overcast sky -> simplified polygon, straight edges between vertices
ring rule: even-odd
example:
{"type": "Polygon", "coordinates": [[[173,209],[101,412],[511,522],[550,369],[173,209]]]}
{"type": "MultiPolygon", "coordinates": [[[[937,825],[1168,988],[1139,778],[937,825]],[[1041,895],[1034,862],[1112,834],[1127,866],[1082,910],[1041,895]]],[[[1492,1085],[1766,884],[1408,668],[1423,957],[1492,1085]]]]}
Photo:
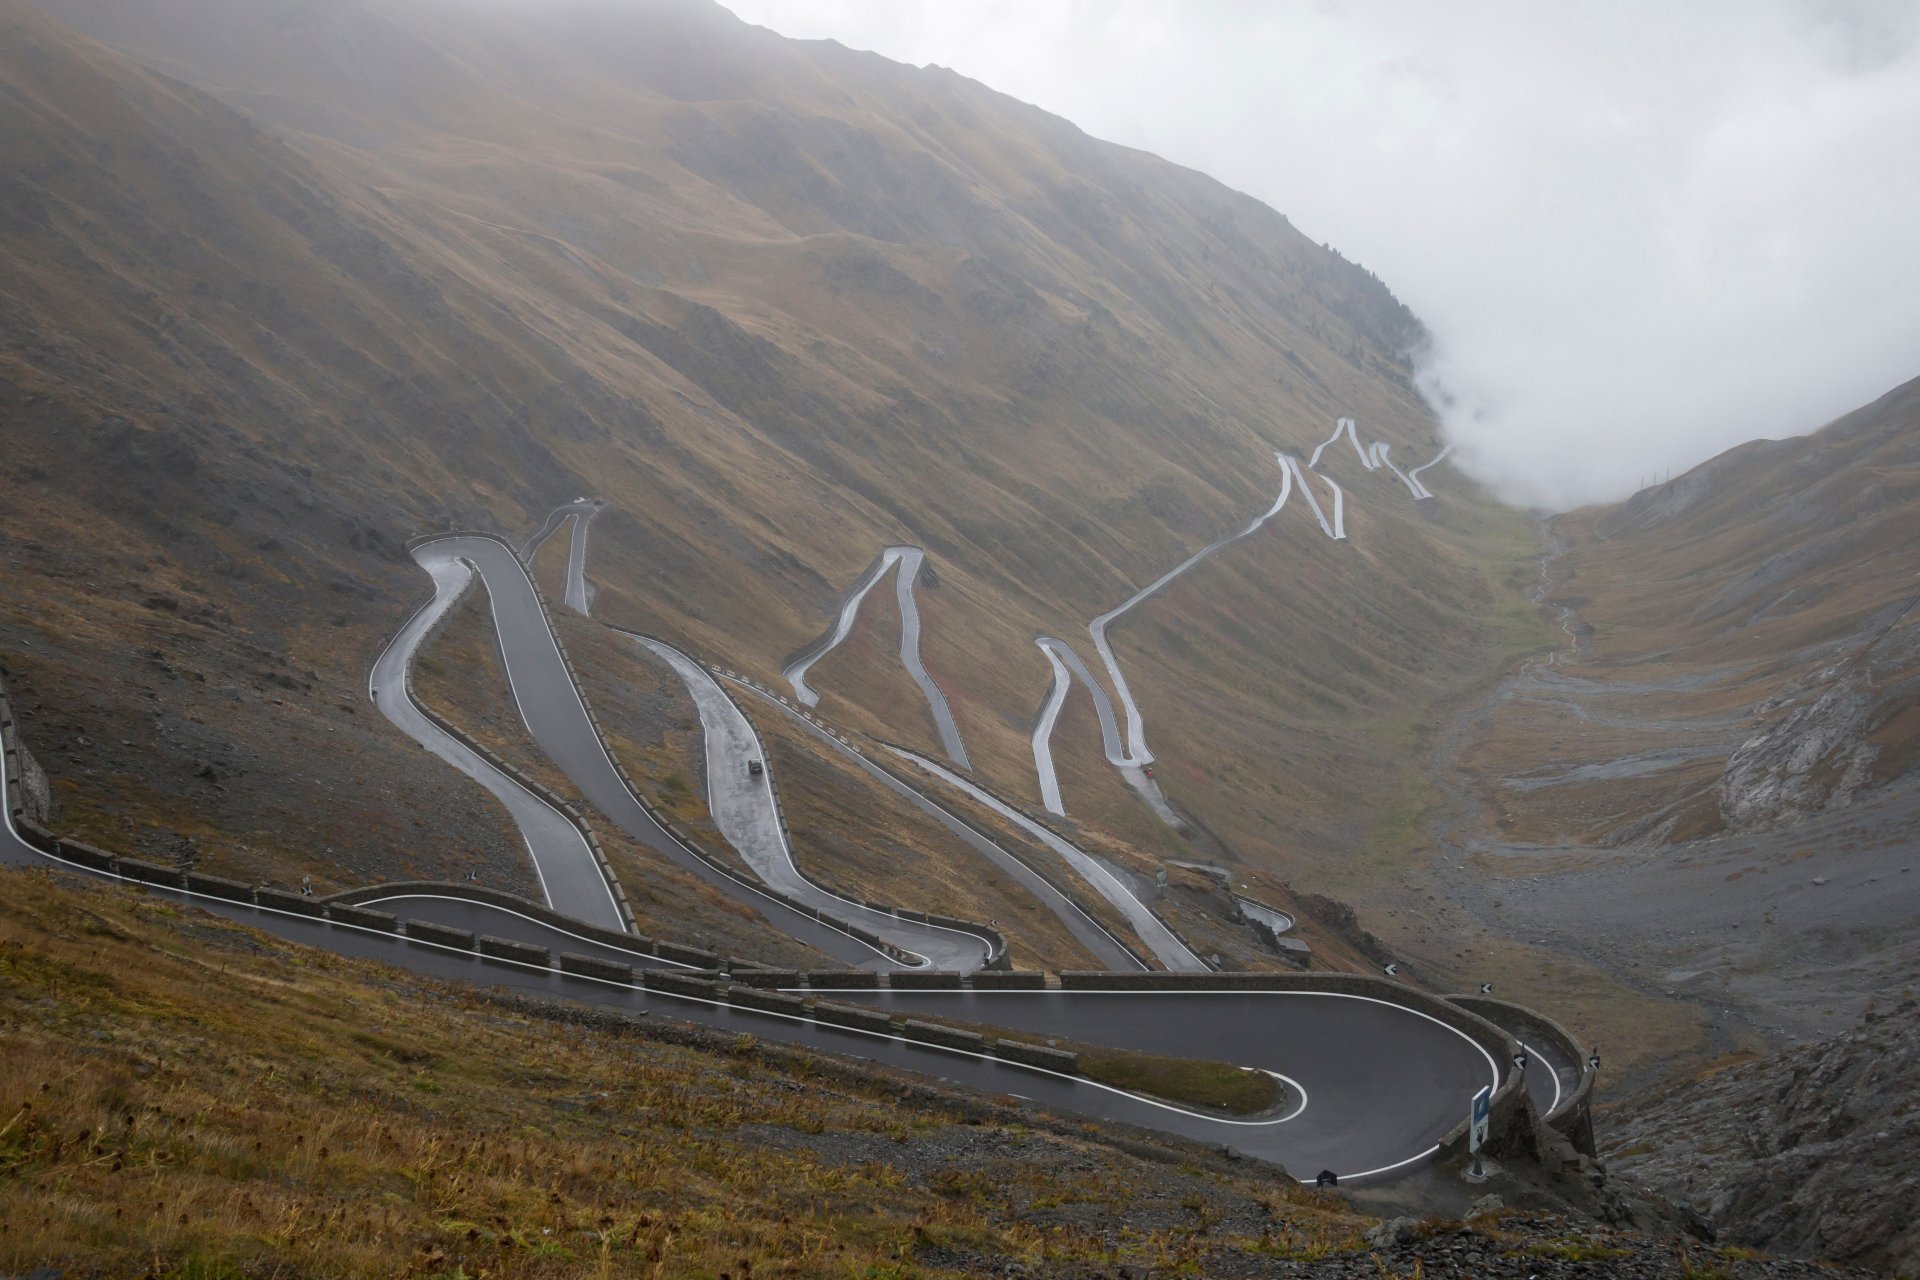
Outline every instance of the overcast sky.
{"type": "Polygon", "coordinates": [[[830,37],[913,64],[939,63],[1069,118],[1091,133],[1201,169],[1265,201],[1376,272],[1430,325],[1438,340],[1424,371],[1464,461],[1516,499],[1560,506],[1629,493],[1643,475],[1680,470],[1744,439],[1806,432],[1920,373],[1920,4],[1910,0],[1608,0],[1556,3],[1401,0],[724,0],[739,16],[795,37],[830,37]]]}

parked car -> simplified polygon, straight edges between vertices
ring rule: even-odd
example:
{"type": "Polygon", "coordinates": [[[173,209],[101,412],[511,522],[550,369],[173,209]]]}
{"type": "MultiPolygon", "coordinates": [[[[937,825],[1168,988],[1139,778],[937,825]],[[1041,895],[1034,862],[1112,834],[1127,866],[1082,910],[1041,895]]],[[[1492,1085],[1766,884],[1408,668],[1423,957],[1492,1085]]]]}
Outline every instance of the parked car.
{"type": "Polygon", "coordinates": [[[762,775],[764,771],[762,762],[758,759],[753,759],[748,762],[748,771],[751,776],[757,777],[762,775]]]}

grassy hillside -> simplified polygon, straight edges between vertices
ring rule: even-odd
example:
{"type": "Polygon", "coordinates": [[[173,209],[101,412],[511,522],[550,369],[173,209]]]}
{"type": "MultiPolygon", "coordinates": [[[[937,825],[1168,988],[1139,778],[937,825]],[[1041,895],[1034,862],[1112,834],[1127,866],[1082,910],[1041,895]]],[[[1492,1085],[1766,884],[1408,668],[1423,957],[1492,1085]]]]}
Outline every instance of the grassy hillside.
{"type": "Polygon", "coordinates": [[[1550,844],[1681,840],[1715,833],[1785,827],[1812,814],[1844,807],[1909,774],[1920,756],[1920,578],[1920,384],[1917,380],[1805,438],[1752,442],[1614,508],[1577,511],[1556,523],[1567,549],[1547,569],[1554,604],[1569,610],[1579,646],[1539,680],[1535,696],[1504,706],[1474,758],[1491,777],[1549,782],[1500,795],[1507,837],[1550,844]]]}
{"type": "MultiPolygon", "coordinates": [[[[0,77],[13,108],[0,159],[13,179],[0,225],[0,495],[11,578],[0,633],[28,735],[94,833],[164,845],[190,835],[212,869],[346,881],[498,839],[497,813],[363,712],[363,670],[423,587],[399,550],[408,533],[453,522],[520,533],[579,492],[611,500],[592,537],[598,614],[773,680],[782,658],[821,630],[840,591],[891,540],[925,545],[940,587],[925,592],[927,652],[986,780],[1037,804],[1027,732],[1048,680],[1036,633],[1082,638],[1087,620],[1272,501],[1277,447],[1306,452],[1346,413],[1411,461],[1439,447],[1404,358],[1420,327],[1377,279],[1253,200],[947,73],[771,36],[697,0],[531,12],[414,0],[264,7],[238,0],[172,0],[150,5],[0,0],[0,77]],[[202,766],[249,753],[244,782],[206,788],[202,766]],[[206,673],[154,686],[150,662],[206,673]]],[[[1443,466],[1428,504],[1334,450],[1328,471],[1348,487],[1350,542],[1328,543],[1299,502],[1115,629],[1171,794],[1219,837],[1200,850],[1173,837],[1111,777],[1076,694],[1055,744],[1064,789],[1089,838],[1160,856],[1224,857],[1259,875],[1361,896],[1414,846],[1426,708],[1537,639],[1506,624],[1533,531],[1443,466]]],[[[875,630],[820,673],[836,717],[881,736],[936,746],[875,630]]]]}
{"type": "Polygon", "coordinates": [[[1042,1276],[1121,1266],[1237,1270],[1359,1246],[1365,1221],[1341,1206],[1193,1149],[1113,1144],[1074,1126],[994,1102],[942,1093],[908,1077],[650,1019],[625,1021],[576,1009],[503,999],[308,950],[131,892],[9,870],[0,904],[0,1268],[204,1278],[280,1274],[355,1276],[946,1276],[1015,1262],[1042,1276]]]}

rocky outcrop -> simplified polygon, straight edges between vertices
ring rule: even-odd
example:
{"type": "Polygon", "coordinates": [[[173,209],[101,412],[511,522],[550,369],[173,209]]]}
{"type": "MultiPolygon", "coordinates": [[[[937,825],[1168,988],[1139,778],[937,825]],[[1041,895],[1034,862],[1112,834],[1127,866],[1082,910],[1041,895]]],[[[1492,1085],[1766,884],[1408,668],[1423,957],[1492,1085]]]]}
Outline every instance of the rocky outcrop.
{"type": "Polygon", "coordinates": [[[1806,683],[1821,691],[1747,740],[1729,756],[1717,788],[1721,815],[1732,830],[1749,831],[1781,825],[1826,809],[1845,808],[1864,789],[1901,772],[1900,763],[1883,761],[1875,733],[1911,706],[1920,689],[1920,626],[1911,625],[1914,607],[1911,601],[1870,618],[1854,642],[1854,656],[1814,673],[1806,683]]]}
{"type": "Polygon", "coordinates": [[[1611,1166],[1706,1215],[1722,1244],[1738,1244],[1920,1277],[1920,1007],[1909,997],[1888,1015],[1869,1012],[1854,1031],[1834,1039],[1805,1045],[1640,1098],[1618,1109],[1608,1123],[1611,1166]]]}
{"type": "Polygon", "coordinates": [[[1719,784],[1719,804],[1729,828],[1740,831],[1764,828],[1829,807],[1844,807],[1864,780],[1878,751],[1861,740],[1873,706],[1855,680],[1847,680],[1747,740],[1728,759],[1719,784]]]}

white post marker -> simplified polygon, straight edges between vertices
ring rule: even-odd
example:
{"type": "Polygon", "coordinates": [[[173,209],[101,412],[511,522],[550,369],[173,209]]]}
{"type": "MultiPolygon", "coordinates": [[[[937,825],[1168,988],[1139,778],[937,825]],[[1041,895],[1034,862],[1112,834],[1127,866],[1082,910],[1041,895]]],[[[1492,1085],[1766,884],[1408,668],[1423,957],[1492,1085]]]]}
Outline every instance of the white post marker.
{"type": "Polygon", "coordinates": [[[1484,1179],[1486,1175],[1481,1160],[1480,1152],[1487,1139],[1490,1121],[1491,1086],[1484,1086],[1473,1096],[1470,1114],[1469,1146],[1474,1159],[1469,1176],[1476,1181],[1484,1179]]]}

